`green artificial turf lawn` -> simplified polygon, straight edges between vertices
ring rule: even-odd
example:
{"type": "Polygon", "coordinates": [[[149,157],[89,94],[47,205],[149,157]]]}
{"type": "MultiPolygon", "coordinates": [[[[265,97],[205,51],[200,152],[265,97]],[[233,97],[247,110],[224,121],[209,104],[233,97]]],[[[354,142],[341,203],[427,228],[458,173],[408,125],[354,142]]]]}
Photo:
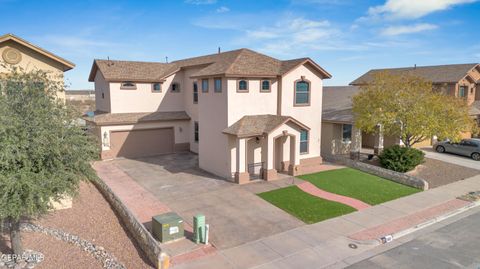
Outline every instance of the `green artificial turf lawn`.
{"type": "Polygon", "coordinates": [[[310,182],[320,189],[333,193],[354,198],[371,205],[375,205],[415,193],[422,191],[421,190],[401,184],[354,169],[348,168],[327,171],[306,175],[299,176],[299,178],[310,182]]]}
{"type": "Polygon", "coordinates": [[[314,223],[356,211],[354,208],[339,203],[326,200],[316,197],[304,192],[296,186],[290,186],[283,188],[258,194],[262,198],[279,208],[285,211],[308,224],[314,223]]]}

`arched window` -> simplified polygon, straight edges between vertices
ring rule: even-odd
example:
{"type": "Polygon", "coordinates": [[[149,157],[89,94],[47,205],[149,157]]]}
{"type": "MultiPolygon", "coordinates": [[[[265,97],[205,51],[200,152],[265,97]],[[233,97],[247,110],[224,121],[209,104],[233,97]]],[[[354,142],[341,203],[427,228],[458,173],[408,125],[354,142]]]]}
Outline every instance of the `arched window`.
{"type": "Polygon", "coordinates": [[[296,81],[295,84],[295,99],[294,104],[300,106],[308,106],[310,103],[310,82],[303,79],[302,80],[296,81]]]}
{"type": "Polygon", "coordinates": [[[248,81],[246,80],[239,80],[238,83],[238,91],[248,91],[248,81]]]}
{"type": "Polygon", "coordinates": [[[261,91],[264,92],[270,92],[270,88],[271,84],[270,85],[270,80],[261,80],[261,91]]]}

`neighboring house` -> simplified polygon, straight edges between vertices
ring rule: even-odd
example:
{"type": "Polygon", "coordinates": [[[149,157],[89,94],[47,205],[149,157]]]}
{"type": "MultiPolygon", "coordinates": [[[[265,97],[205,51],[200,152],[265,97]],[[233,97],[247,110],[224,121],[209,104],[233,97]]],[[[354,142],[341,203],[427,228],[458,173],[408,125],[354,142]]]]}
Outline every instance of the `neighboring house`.
{"type": "MultiPolygon", "coordinates": [[[[352,142],[355,130],[357,131],[354,126],[354,118],[352,109],[353,105],[352,98],[361,91],[359,86],[326,86],[323,91],[322,118],[322,142],[321,149],[323,157],[338,154],[349,154],[352,149],[352,142]]],[[[361,148],[373,149],[377,152],[382,148],[397,144],[400,144],[400,138],[385,136],[382,142],[377,134],[370,134],[363,132],[361,134],[361,148]]]]}
{"type": "MultiPolygon", "coordinates": [[[[403,68],[377,69],[371,70],[350,83],[350,85],[358,86],[365,85],[373,81],[375,74],[387,71],[392,74],[402,75],[409,74],[420,77],[432,82],[433,86],[433,90],[445,93],[446,94],[460,98],[464,98],[470,109],[470,115],[480,123],[480,64],[476,63],[472,63],[468,64],[458,64],[431,66],[419,66],[403,68]]],[[[472,133],[464,133],[463,137],[471,137],[472,133]]]]}
{"type": "Polygon", "coordinates": [[[95,91],[93,90],[66,90],[65,93],[66,103],[71,105],[77,108],[80,112],[84,114],[88,112],[92,112],[95,111],[95,91]]]}
{"type": "Polygon", "coordinates": [[[310,172],[322,162],[320,155],[322,99],[323,80],[332,76],[309,58],[305,58],[283,61],[246,49],[242,49],[210,55],[185,59],[169,63],[95,60],[88,80],[95,83],[97,115],[87,119],[102,140],[102,158],[137,157],[184,151],[198,152],[200,168],[227,179],[234,179],[238,183],[244,183],[254,178],[269,180],[277,178],[277,172],[287,172],[292,175],[310,172]]]}
{"type": "MultiPolygon", "coordinates": [[[[443,92],[450,95],[465,99],[470,108],[470,115],[475,118],[480,119],[480,64],[459,64],[455,65],[430,66],[406,68],[382,69],[371,70],[366,73],[352,82],[350,86],[324,87],[323,96],[322,129],[322,156],[327,156],[333,154],[348,154],[354,148],[359,149],[352,146],[356,131],[359,135],[360,141],[362,148],[373,148],[375,152],[380,152],[383,148],[396,144],[400,144],[400,139],[395,137],[384,137],[377,134],[368,134],[354,128],[354,118],[352,110],[352,97],[360,91],[360,86],[367,85],[373,81],[375,74],[387,71],[392,74],[396,74],[400,75],[409,74],[421,77],[433,83],[433,90],[443,92]]],[[[415,145],[415,147],[419,147],[431,145],[431,141],[427,140],[415,145]]],[[[465,136],[469,137],[472,135],[466,132],[465,136]]]]}
{"type": "MultiPolygon", "coordinates": [[[[0,37],[0,63],[21,68],[26,71],[39,70],[45,71],[49,74],[51,79],[61,82],[64,80],[63,73],[75,67],[74,64],[62,58],[12,34],[7,34],[0,37]]],[[[8,73],[9,69],[0,65],[0,73],[8,73]]],[[[65,92],[59,92],[58,95],[60,99],[65,99],[65,92]]]]}

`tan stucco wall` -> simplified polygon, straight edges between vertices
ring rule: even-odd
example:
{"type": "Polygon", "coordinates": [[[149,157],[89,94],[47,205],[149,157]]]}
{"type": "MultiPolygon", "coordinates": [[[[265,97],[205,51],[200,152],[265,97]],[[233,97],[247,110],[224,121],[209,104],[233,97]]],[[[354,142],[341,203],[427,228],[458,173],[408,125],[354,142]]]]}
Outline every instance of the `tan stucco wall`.
{"type": "Polygon", "coordinates": [[[338,140],[342,139],[342,124],[333,123],[329,122],[322,122],[321,133],[321,154],[323,157],[332,155],[332,141],[334,140],[338,140]]]}
{"type": "Polygon", "coordinates": [[[319,74],[310,67],[305,65],[302,65],[289,73],[282,78],[282,98],[281,111],[282,115],[287,115],[293,117],[310,128],[309,135],[309,153],[300,155],[300,159],[316,157],[320,156],[321,140],[321,124],[322,102],[323,82],[319,74]],[[294,82],[302,78],[300,77],[305,75],[305,79],[310,81],[311,85],[310,106],[294,106],[294,82]]]}
{"type": "MultiPolygon", "coordinates": [[[[21,53],[22,57],[20,63],[13,65],[21,68],[26,71],[41,70],[49,73],[51,79],[55,81],[63,82],[64,79],[62,65],[54,60],[13,41],[10,40],[0,43],[0,61],[3,62],[2,54],[4,50],[8,48],[12,48],[16,49],[21,53]]],[[[59,98],[65,100],[65,92],[63,91],[58,93],[59,98]]],[[[0,66],[0,73],[9,72],[5,67],[0,66]]]]}
{"type": "Polygon", "coordinates": [[[106,82],[101,72],[97,72],[95,78],[94,84],[95,90],[95,96],[96,110],[107,112],[111,112],[110,97],[110,83],[106,82]],[[103,94],[103,99],[102,96],[102,92],[103,94]]]}

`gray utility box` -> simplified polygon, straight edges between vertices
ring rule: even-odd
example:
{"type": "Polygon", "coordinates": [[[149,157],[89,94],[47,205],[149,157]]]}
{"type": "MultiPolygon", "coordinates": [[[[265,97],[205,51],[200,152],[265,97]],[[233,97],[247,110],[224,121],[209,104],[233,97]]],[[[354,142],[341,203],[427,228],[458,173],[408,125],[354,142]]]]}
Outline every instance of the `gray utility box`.
{"type": "Polygon", "coordinates": [[[183,238],[184,236],[184,223],[182,219],[181,219],[179,215],[173,212],[169,212],[164,214],[155,216],[152,219],[152,232],[153,236],[161,242],[164,243],[178,239],[183,238]]]}

